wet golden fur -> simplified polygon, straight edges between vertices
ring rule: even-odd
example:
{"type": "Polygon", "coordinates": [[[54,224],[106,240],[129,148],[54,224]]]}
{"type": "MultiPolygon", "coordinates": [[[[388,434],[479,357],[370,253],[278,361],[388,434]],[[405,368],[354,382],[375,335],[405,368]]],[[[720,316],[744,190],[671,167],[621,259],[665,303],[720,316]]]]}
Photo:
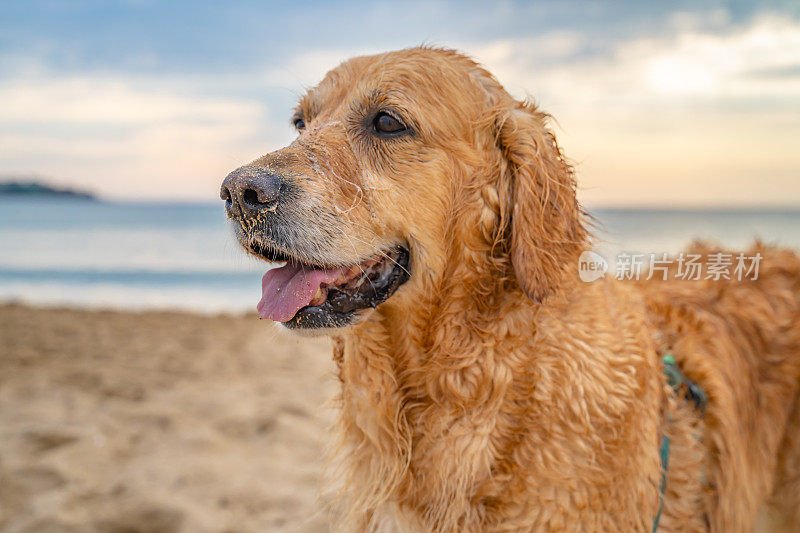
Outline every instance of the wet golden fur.
{"type": "MultiPolygon", "coordinates": [[[[351,264],[395,242],[405,242],[412,252],[411,279],[386,302],[346,329],[332,330],[340,387],[334,523],[344,531],[650,531],[659,505],[660,445],[664,432],[673,440],[661,531],[750,531],[759,511],[769,502],[771,520],[786,519],[800,527],[800,407],[800,260],[788,250],[759,247],[764,257],[758,281],[619,282],[609,277],[587,284],[577,279],[577,256],[591,243],[587,219],[576,201],[574,176],[548,127],[548,116],[531,103],[513,100],[490,74],[468,58],[448,50],[417,48],[345,61],[303,98],[297,112],[307,126],[290,146],[251,163],[290,177],[302,193],[292,252],[328,264],[351,264]],[[704,418],[666,385],[659,355],[671,351],[687,375],[706,390],[711,400],[704,418]],[[375,110],[388,108],[401,117],[413,134],[378,140],[362,126],[375,110]]],[[[242,225],[243,240],[258,241],[261,220],[242,225]]]]}

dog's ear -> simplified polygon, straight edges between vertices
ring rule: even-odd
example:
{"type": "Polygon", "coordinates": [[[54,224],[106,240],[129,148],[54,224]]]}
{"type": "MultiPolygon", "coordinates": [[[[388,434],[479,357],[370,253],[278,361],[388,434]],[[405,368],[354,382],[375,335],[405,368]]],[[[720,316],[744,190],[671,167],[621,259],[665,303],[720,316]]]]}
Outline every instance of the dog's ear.
{"type": "Polygon", "coordinates": [[[540,111],[532,103],[516,101],[509,98],[496,108],[495,122],[497,142],[504,159],[502,172],[509,191],[510,239],[511,262],[519,285],[526,295],[534,301],[541,301],[557,287],[569,268],[577,268],[577,258],[586,244],[587,232],[584,221],[584,214],[577,201],[572,167],[565,160],[552,132],[547,127],[548,115],[540,111]]]}

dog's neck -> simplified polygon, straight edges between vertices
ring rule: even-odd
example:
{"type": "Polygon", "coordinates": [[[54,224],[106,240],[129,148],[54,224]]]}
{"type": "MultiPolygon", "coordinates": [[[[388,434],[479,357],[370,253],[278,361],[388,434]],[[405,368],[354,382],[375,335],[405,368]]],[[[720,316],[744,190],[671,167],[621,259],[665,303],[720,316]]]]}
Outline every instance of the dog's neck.
{"type": "Polygon", "coordinates": [[[346,486],[354,488],[347,505],[353,510],[380,509],[389,502],[403,502],[412,507],[424,508],[430,522],[441,524],[451,523],[471,508],[468,498],[473,482],[486,478],[488,465],[496,464],[496,453],[489,444],[490,434],[475,435],[475,428],[492,428],[514,377],[501,359],[520,356],[518,339],[534,337],[534,316],[541,306],[530,302],[512,282],[488,268],[476,269],[468,263],[453,261],[461,271],[447,274],[458,283],[424,292],[433,295],[408,307],[387,305],[380,308],[365,322],[356,326],[334,341],[342,388],[339,427],[349,479],[346,486]]]}

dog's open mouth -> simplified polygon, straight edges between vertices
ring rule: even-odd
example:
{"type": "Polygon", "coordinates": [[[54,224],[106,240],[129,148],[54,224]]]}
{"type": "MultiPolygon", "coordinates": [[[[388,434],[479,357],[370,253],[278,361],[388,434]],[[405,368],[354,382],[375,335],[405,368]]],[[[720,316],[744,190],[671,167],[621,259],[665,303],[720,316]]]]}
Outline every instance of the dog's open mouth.
{"type": "Polygon", "coordinates": [[[286,261],[285,265],[268,271],[262,278],[262,298],[258,305],[259,317],[280,322],[290,328],[307,328],[338,327],[350,324],[357,310],[376,306],[389,298],[409,277],[409,252],[405,247],[397,246],[386,251],[376,254],[359,263],[349,266],[332,268],[300,262],[295,258],[270,249],[258,250],[260,255],[271,261],[286,261]]]}

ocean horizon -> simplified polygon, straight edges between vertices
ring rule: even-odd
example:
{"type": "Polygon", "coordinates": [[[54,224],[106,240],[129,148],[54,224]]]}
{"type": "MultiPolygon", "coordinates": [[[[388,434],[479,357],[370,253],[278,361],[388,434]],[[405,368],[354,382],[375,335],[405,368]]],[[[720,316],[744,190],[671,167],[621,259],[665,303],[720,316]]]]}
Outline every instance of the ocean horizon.
{"type": "MultiPolygon", "coordinates": [[[[55,198],[0,198],[0,302],[15,302],[38,305],[135,310],[185,310],[206,313],[229,312],[253,312],[260,296],[260,280],[268,265],[245,254],[235,242],[221,203],[189,203],[97,201],[55,198]]],[[[800,208],[693,208],[609,207],[589,209],[597,224],[595,250],[612,264],[620,252],[675,255],[697,238],[718,243],[735,251],[744,251],[756,239],[800,249],[800,208]]]]}

